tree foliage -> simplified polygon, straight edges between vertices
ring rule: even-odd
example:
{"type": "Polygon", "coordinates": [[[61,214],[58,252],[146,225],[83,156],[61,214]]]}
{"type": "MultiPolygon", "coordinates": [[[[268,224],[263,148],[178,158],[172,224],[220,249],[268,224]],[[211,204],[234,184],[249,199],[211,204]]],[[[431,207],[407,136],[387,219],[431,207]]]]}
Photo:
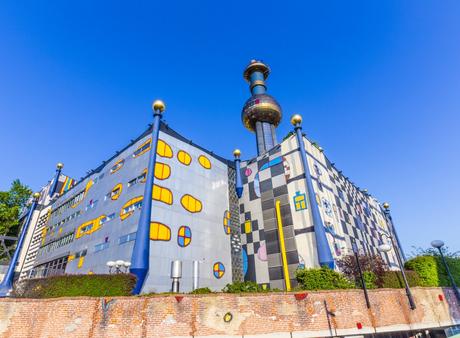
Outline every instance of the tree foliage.
{"type": "MultiPolygon", "coordinates": [[[[406,268],[417,272],[420,277],[420,285],[428,287],[433,286],[440,287],[447,286],[451,286],[446,269],[439,255],[426,255],[424,256],[418,256],[408,260],[405,264],[406,268]]],[[[460,284],[460,258],[446,257],[445,260],[456,283],[460,284]]]]}
{"type": "MultiPolygon", "coordinates": [[[[372,255],[358,254],[358,258],[360,263],[363,274],[365,277],[367,272],[372,273],[372,275],[367,275],[366,286],[371,279],[376,287],[382,287],[383,283],[383,279],[385,272],[389,270],[387,265],[380,255],[372,255]],[[372,277],[373,274],[376,277],[372,277]]],[[[359,275],[359,271],[355,255],[346,255],[337,261],[337,264],[340,270],[350,281],[354,281],[357,286],[361,286],[361,283],[359,275]]]]}
{"type": "MultiPolygon", "coordinates": [[[[424,248],[418,247],[413,246],[411,251],[410,258],[414,258],[420,256],[439,256],[439,250],[432,247],[428,248],[424,248]]],[[[450,251],[449,247],[445,246],[444,245],[441,249],[443,254],[445,257],[456,258],[460,258],[460,251],[450,251]]]]}
{"type": "Polygon", "coordinates": [[[12,235],[16,236],[18,234],[19,216],[21,210],[25,205],[32,192],[28,186],[24,185],[18,179],[13,181],[9,190],[7,191],[0,191],[0,235],[12,235]]]}

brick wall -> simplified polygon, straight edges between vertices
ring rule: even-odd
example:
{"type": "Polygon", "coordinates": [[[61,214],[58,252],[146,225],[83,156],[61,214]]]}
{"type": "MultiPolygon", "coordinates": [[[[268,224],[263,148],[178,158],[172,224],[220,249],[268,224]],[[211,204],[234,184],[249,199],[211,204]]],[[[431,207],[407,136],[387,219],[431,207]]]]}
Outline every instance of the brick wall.
{"type": "Polygon", "coordinates": [[[238,295],[224,294],[197,296],[186,295],[182,298],[171,296],[102,298],[66,298],[41,300],[19,299],[0,299],[0,337],[184,337],[215,336],[248,337],[266,334],[272,334],[264,337],[317,337],[439,327],[460,324],[460,308],[451,289],[435,288],[414,288],[413,292],[417,307],[415,311],[410,311],[404,290],[383,289],[370,291],[371,310],[367,310],[361,290],[310,292],[304,297],[281,293],[238,295]]]}

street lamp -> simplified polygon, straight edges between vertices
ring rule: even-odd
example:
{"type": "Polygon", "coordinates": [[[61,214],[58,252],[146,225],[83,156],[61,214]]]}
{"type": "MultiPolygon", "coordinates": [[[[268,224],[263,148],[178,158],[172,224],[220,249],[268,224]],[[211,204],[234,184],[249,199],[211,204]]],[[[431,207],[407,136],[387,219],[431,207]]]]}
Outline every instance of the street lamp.
{"type": "Polygon", "coordinates": [[[411,310],[415,310],[416,309],[416,305],[411,292],[409,286],[404,268],[402,260],[400,255],[399,248],[395,243],[393,236],[384,232],[379,232],[382,238],[383,236],[390,240],[390,243],[386,243],[382,242],[378,249],[381,252],[389,252],[393,246],[403,279],[405,285],[406,295],[407,295],[411,310]]]}
{"type": "Polygon", "coordinates": [[[116,260],[118,261],[107,261],[106,264],[109,268],[109,273],[118,273],[116,274],[123,273],[127,273],[129,268],[131,265],[131,263],[126,261],[120,260],[116,260]],[[115,268],[115,272],[111,270],[115,268]],[[121,269],[124,268],[124,271],[121,269]]]}
{"type": "Polygon", "coordinates": [[[355,241],[353,241],[352,244],[352,248],[356,261],[358,269],[359,274],[361,281],[366,302],[367,308],[371,309],[371,305],[369,299],[368,293],[361,266],[359,259],[358,253],[358,249],[355,241]]]}
{"type": "Polygon", "coordinates": [[[435,240],[431,242],[431,244],[434,248],[438,249],[443,263],[447,272],[449,278],[455,295],[457,299],[460,303],[460,293],[451,273],[446,261],[444,255],[442,251],[442,247],[444,246],[444,242],[440,240],[435,240]]]}

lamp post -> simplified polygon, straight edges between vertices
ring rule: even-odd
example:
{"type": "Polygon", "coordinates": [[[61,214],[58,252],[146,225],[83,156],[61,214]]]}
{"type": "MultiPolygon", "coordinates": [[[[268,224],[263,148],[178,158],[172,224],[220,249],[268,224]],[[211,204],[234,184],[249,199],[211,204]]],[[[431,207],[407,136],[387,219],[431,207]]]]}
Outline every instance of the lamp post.
{"type": "Polygon", "coordinates": [[[390,206],[388,202],[384,202],[382,205],[384,209],[384,213],[390,231],[394,236],[398,245],[398,248],[400,248],[400,253],[402,261],[405,262],[406,258],[404,253],[402,249],[402,246],[395,228],[392,217],[390,213],[390,206]]]}
{"type": "Polygon", "coordinates": [[[444,242],[440,240],[435,240],[431,242],[431,244],[434,248],[438,249],[443,263],[447,272],[449,278],[455,295],[458,301],[460,302],[460,293],[446,261],[444,255],[442,251],[442,247],[444,246],[444,242]]]}
{"type": "Polygon", "coordinates": [[[383,236],[390,240],[391,245],[388,243],[383,243],[379,246],[378,250],[381,252],[389,252],[393,246],[393,248],[395,252],[403,279],[405,286],[406,294],[408,298],[409,303],[411,310],[415,310],[416,309],[416,305],[411,292],[409,286],[404,268],[404,266],[400,255],[399,248],[396,244],[394,238],[389,234],[387,234],[383,232],[379,232],[379,233],[383,238],[383,236]]]}
{"type": "Polygon", "coordinates": [[[367,288],[364,278],[362,270],[360,261],[359,260],[358,249],[355,241],[353,241],[352,244],[352,248],[356,261],[358,269],[359,274],[361,281],[366,302],[367,308],[371,309],[371,305],[369,299],[367,288]]]}
{"type": "Polygon", "coordinates": [[[140,293],[149,269],[150,239],[151,208],[152,206],[152,197],[157,149],[161,118],[166,106],[162,100],[155,100],[152,105],[154,116],[151,138],[151,144],[149,156],[148,173],[147,171],[141,214],[139,220],[137,232],[132,254],[132,265],[130,270],[137,278],[136,284],[132,294],[138,294],[140,293]]]}
{"type": "Polygon", "coordinates": [[[49,191],[49,196],[51,199],[54,195],[56,191],[57,186],[61,172],[64,166],[63,163],[57,163],[56,168],[56,173],[54,178],[53,183],[49,191]]]}
{"type": "Polygon", "coordinates": [[[326,266],[332,269],[334,269],[335,264],[326,235],[325,227],[321,218],[319,207],[316,201],[316,195],[314,190],[306,153],[302,132],[302,126],[301,128],[302,118],[300,115],[296,114],[291,117],[291,123],[294,127],[300,154],[301,160],[305,175],[305,182],[308,195],[308,199],[310,203],[310,209],[312,217],[317,248],[318,258],[320,266],[326,266]]]}
{"type": "Polygon", "coordinates": [[[13,286],[14,272],[24,240],[28,229],[31,222],[33,213],[38,203],[40,197],[40,193],[33,193],[33,199],[31,204],[24,224],[19,237],[15,251],[8,267],[8,269],[0,285],[0,297],[4,297],[8,296],[13,286]]]}

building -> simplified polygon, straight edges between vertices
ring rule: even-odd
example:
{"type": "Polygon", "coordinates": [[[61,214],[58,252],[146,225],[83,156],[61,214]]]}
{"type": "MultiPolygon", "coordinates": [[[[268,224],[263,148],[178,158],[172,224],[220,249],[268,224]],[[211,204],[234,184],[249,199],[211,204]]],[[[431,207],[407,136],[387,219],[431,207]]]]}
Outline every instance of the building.
{"type": "Polygon", "coordinates": [[[367,253],[380,254],[394,268],[399,268],[394,249],[387,253],[380,253],[377,246],[390,236],[397,238],[388,213],[374,197],[357,187],[332,164],[318,145],[309,141],[302,133],[300,116],[293,117],[294,131],[278,144],[275,131],[282,117],[281,106],[266,91],[266,81],[271,70],[262,62],[253,60],[244,71],[244,77],[249,83],[252,95],[243,107],[242,121],[249,130],[255,132],[258,157],[241,161],[239,151],[235,151],[233,160],[220,157],[188,140],[161,121],[162,105],[154,104],[155,117],[153,125],[128,145],[77,182],[61,173],[62,165],[58,167],[55,177],[43,189],[29,226],[17,269],[21,278],[34,278],[64,273],[75,274],[108,273],[107,262],[121,260],[142,280],[138,292],[162,292],[171,290],[171,261],[182,260],[181,290],[189,291],[194,287],[193,278],[199,278],[199,286],[219,290],[232,281],[250,280],[271,288],[288,289],[296,285],[294,273],[297,268],[325,265],[336,269],[336,259],[357,249],[367,253]],[[142,231],[147,231],[147,256],[145,246],[141,249],[142,231]],[[152,197],[144,200],[149,183],[153,180],[152,197]],[[139,273],[138,262],[144,264],[143,272],[139,273]],[[144,221],[141,210],[148,214],[144,221]]]}

